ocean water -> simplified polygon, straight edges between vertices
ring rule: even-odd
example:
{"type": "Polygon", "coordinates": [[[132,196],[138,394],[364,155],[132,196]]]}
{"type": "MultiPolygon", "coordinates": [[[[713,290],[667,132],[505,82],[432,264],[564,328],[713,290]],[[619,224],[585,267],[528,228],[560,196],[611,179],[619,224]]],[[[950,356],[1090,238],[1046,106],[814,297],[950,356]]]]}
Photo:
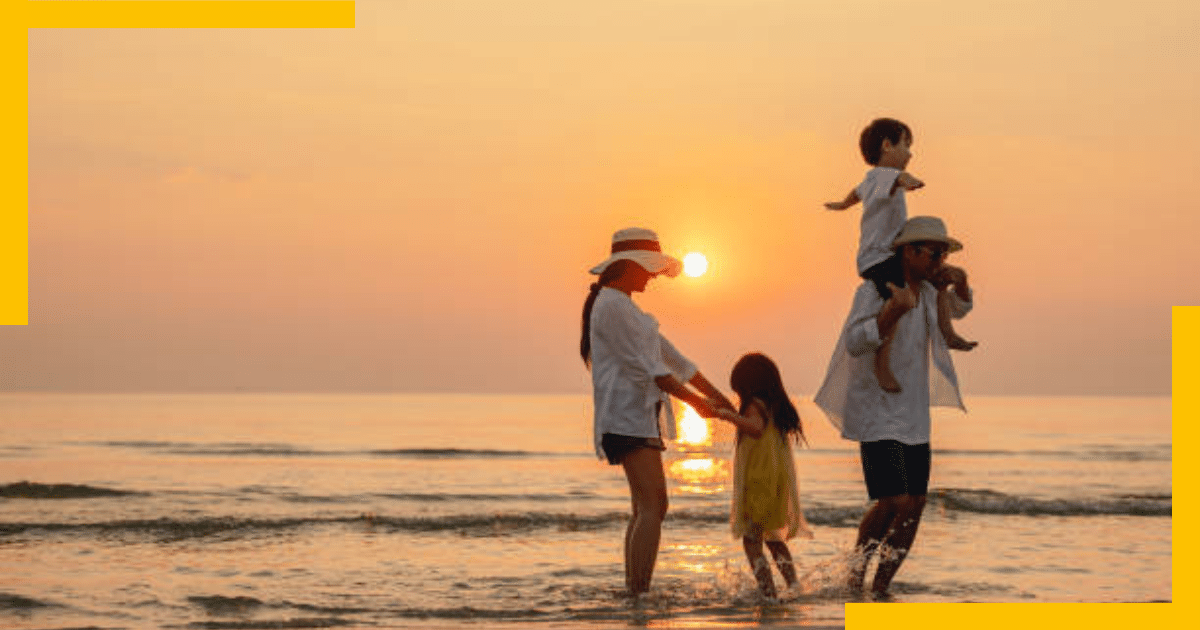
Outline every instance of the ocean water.
{"type": "MultiPolygon", "coordinates": [[[[585,627],[842,627],[845,602],[859,600],[842,587],[847,559],[866,501],[855,444],[841,440],[806,399],[798,401],[812,447],[795,451],[805,513],[816,538],[792,542],[802,582],[773,603],[759,598],[740,545],[728,532],[730,431],[685,420],[685,439],[665,453],[671,501],[651,594],[637,602],[623,597],[622,539],[630,507],[622,471],[597,460],[591,452],[591,410],[588,396],[359,395],[124,395],[0,394],[0,628],[32,628],[585,627]]],[[[1169,398],[970,398],[970,413],[936,412],[930,499],[916,544],[892,587],[899,602],[1142,602],[1171,600],[1171,406],[1169,398]]]]}

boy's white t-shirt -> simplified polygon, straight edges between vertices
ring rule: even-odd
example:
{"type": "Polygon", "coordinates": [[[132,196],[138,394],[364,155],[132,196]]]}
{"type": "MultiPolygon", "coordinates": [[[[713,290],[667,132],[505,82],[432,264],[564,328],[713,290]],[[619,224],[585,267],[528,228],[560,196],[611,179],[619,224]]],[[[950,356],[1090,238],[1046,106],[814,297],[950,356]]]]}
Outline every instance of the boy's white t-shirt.
{"type": "Polygon", "coordinates": [[[876,167],[868,171],[864,180],[854,189],[863,206],[860,230],[860,240],[856,263],[860,275],[868,269],[893,255],[892,243],[899,234],[907,218],[904,188],[898,186],[893,194],[892,189],[901,170],[888,167],[876,167]]]}

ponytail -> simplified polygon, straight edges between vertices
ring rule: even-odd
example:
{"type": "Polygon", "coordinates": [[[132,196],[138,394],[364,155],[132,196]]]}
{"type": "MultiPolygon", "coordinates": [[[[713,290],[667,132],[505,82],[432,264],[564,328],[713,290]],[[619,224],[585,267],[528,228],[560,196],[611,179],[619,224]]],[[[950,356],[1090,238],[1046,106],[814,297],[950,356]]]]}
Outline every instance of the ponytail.
{"type": "Polygon", "coordinates": [[[580,353],[586,367],[590,370],[591,365],[590,356],[591,349],[590,328],[591,313],[596,299],[601,288],[609,285],[624,274],[629,265],[638,264],[626,259],[622,259],[613,262],[607,267],[596,281],[590,285],[588,295],[583,305],[580,347],[580,353]]]}
{"type": "Polygon", "coordinates": [[[601,286],[599,282],[591,283],[589,293],[584,303],[582,315],[582,330],[580,342],[580,352],[585,365],[590,371],[590,352],[591,348],[590,331],[590,320],[592,308],[600,290],[601,286]]]}

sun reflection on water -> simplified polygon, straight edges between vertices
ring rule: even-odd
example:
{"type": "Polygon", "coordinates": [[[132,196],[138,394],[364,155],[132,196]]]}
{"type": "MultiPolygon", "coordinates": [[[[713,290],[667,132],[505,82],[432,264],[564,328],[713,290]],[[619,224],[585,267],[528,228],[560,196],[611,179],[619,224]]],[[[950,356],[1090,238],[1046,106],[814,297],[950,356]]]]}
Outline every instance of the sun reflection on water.
{"type": "Polygon", "coordinates": [[[729,480],[729,468],[728,459],[714,455],[714,434],[712,421],[701,417],[696,411],[686,404],[681,404],[677,414],[678,430],[676,444],[680,458],[671,462],[668,467],[668,475],[674,482],[677,490],[686,493],[712,495],[725,491],[729,480]]]}
{"type": "Polygon", "coordinates": [[[680,444],[692,446],[712,446],[712,434],[708,419],[703,418],[690,406],[682,403],[678,423],[678,440],[680,444]]]}

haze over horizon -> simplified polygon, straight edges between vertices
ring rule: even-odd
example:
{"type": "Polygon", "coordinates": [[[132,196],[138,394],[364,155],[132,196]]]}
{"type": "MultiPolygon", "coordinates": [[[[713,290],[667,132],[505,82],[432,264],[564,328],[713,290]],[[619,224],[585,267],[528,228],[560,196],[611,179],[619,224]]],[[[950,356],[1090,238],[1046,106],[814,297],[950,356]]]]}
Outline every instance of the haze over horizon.
{"type": "Polygon", "coordinates": [[[977,295],[976,309],[957,329],[981,346],[954,356],[965,395],[1170,395],[1172,305],[1200,304],[1194,273],[1200,202],[1189,186],[1200,179],[1200,59],[1193,42],[1200,4],[1188,1],[1091,3],[1084,12],[1062,3],[858,0],[822,7],[786,1],[660,0],[394,3],[358,0],[356,29],[30,29],[29,34],[30,325],[0,327],[0,391],[189,391],[587,393],[590,380],[577,353],[580,310],[593,264],[606,257],[612,231],[635,224],[657,230],[668,253],[703,252],[711,265],[704,276],[654,280],[638,302],[660,320],[664,333],[721,387],[738,355],[758,349],[777,359],[792,395],[809,396],[819,384],[854,290],[859,209],[834,214],[820,204],[845,196],[867,170],[855,146],[860,129],[875,116],[897,116],[916,132],[910,170],[928,185],[907,197],[910,215],[938,215],[967,247],[949,260],[966,268],[977,295]]]}

